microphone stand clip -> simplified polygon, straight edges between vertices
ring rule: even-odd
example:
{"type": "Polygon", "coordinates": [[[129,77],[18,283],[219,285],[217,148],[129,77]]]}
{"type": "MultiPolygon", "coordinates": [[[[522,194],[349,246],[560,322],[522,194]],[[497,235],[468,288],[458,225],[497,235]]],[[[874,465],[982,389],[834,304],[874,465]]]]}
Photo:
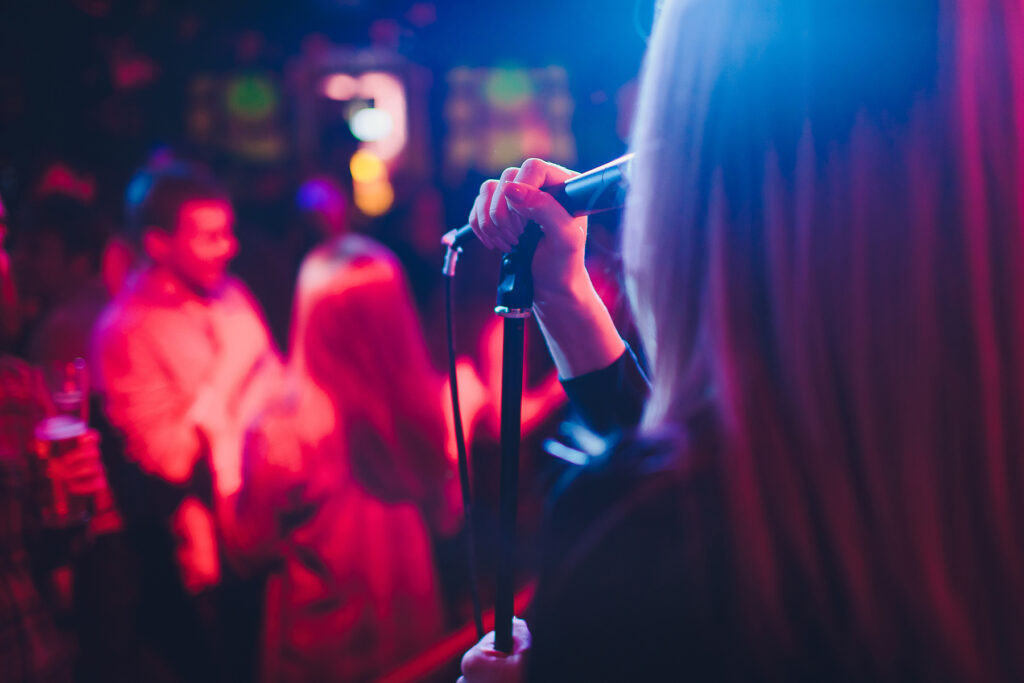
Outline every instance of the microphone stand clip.
{"type": "Polygon", "coordinates": [[[446,251],[442,269],[442,274],[449,279],[455,276],[458,257],[462,252],[462,248],[454,243],[454,236],[456,231],[453,230],[446,234],[442,240],[442,244],[446,247],[446,251]]]}

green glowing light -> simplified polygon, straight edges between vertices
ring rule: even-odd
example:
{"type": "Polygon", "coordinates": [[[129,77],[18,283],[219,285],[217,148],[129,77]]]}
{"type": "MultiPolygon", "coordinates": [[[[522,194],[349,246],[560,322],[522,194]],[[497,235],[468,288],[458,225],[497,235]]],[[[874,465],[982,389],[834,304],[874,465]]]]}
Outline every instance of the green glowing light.
{"type": "Polygon", "coordinates": [[[267,79],[261,76],[243,76],[232,81],[227,89],[226,98],[228,110],[235,115],[248,120],[260,120],[266,118],[276,109],[278,102],[278,96],[272,83],[267,79]]]}
{"type": "Polygon", "coordinates": [[[485,97],[493,106],[510,109],[518,108],[527,102],[533,93],[532,85],[529,77],[525,71],[520,69],[495,69],[488,77],[484,85],[485,97]]]}

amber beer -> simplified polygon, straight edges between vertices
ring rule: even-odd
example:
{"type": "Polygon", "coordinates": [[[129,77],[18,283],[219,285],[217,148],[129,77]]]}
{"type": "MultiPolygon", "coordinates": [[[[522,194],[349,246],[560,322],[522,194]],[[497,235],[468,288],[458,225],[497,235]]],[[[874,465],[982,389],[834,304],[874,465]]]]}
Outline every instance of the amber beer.
{"type": "Polygon", "coordinates": [[[88,521],[91,510],[91,497],[74,495],[68,492],[64,477],[51,477],[48,473],[62,465],[61,458],[79,446],[80,441],[88,432],[88,426],[81,418],[68,415],[56,415],[44,419],[37,424],[35,431],[36,448],[40,463],[40,505],[43,525],[50,527],[66,527],[82,524],[88,521]]]}

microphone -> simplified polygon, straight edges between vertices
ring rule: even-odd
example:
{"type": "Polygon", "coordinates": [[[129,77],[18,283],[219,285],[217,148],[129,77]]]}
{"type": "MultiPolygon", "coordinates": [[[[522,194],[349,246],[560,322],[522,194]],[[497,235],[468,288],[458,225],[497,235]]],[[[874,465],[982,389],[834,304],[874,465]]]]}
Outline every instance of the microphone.
{"type": "MultiPolygon", "coordinates": [[[[624,205],[628,182],[628,168],[634,157],[634,153],[628,153],[608,163],[569,179],[562,183],[542,187],[540,190],[552,195],[566,210],[571,215],[577,217],[590,215],[620,208],[624,205]]],[[[460,228],[454,229],[445,234],[441,243],[452,250],[458,250],[476,236],[468,224],[460,228]]]]}

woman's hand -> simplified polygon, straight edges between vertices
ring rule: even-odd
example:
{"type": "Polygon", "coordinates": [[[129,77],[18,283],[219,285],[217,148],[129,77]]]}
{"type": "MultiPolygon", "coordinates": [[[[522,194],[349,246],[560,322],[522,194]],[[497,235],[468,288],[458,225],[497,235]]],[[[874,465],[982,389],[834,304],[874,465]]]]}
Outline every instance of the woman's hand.
{"type": "Polygon", "coordinates": [[[531,635],[525,621],[515,618],[513,622],[513,652],[509,655],[494,648],[495,635],[493,631],[484,636],[473,648],[466,652],[461,663],[462,674],[457,683],[518,683],[524,679],[524,657],[531,645],[531,635]]]}
{"type": "Polygon", "coordinates": [[[537,188],[563,182],[577,174],[560,166],[536,159],[529,159],[519,168],[507,168],[498,180],[489,180],[483,184],[470,215],[469,224],[484,246],[508,251],[518,240],[528,221],[537,222],[545,236],[539,241],[532,263],[534,286],[534,312],[561,378],[567,379],[608,367],[624,352],[625,347],[607,310],[597,294],[586,270],[584,259],[587,230],[587,218],[572,218],[552,196],[537,188]]]}
{"type": "Polygon", "coordinates": [[[565,291],[582,280],[589,281],[584,264],[584,254],[587,232],[587,218],[572,218],[552,196],[537,188],[561,183],[579,174],[554,164],[533,158],[525,161],[520,168],[510,167],[502,173],[500,179],[487,181],[482,185],[468,221],[474,232],[485,246],[508,251],[517,243],[527,223],[531,221],[536,222],[544,232],[544,237],[538,245],[533,262],[534,286],[538,293],[565,291]]]}

